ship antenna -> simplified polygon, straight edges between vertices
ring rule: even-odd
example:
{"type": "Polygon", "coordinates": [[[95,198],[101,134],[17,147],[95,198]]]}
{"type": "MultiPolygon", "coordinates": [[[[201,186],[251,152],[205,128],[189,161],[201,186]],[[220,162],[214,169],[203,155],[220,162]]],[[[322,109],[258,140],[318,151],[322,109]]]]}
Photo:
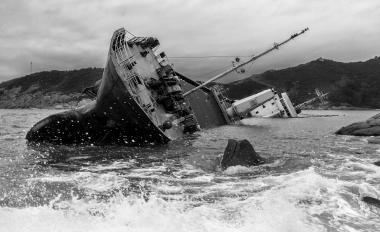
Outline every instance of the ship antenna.
{"type": "Polygon", "coordinates": [[[263,56],[276,49],[279,49],[279,47],[293,39],[309,30],[309,28],[305,28],[299,33],[294,34],[292,35],[286,40],[278,44],[276,43],[273,44],[272,48],[269,49],[260,54],[249,59],[234,67],[233,67],[226,71],[214,77],[200,85],[194,88],[183,94],[183,97],[185,97],[190,94],[201,88],[209,83],[210,83],[225,76],[230,73],[247,64],[263,56]]]}

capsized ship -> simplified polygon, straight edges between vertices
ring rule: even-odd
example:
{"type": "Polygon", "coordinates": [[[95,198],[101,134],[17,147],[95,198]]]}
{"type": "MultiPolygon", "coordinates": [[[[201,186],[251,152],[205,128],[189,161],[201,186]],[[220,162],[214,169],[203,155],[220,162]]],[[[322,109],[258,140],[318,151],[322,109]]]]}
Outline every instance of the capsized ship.
{"type": "Polygon", "coordinates": [[[111,40],[105,67],[101,81],[96,82],[94,86],[84,91],[97,97],[95,100],[80,108],[52,115],[35,124],[26,135],[27,141],[33,143],[46,142],[63,144],[78,143],[90,143],[99,144],[110,143],[132,145],[140,145],[148,143],[165,143],[189,133],[193,133],[198,130],[232,123],[237,117],[228,115],[227,110],[228,106],[216,88],[211,90],[205,87],[205,85],[234,71],[238,68],[257,59],[307,31],[306,29],[279,44],[275,44],[268,50],[243,62],[206,82],[201,85],[174,71],[174,70],[164,52],[154,54],[160,44],[158,40],[152,37],[131,37],[126,30],[122,28],[114,32],[111,40]]]}

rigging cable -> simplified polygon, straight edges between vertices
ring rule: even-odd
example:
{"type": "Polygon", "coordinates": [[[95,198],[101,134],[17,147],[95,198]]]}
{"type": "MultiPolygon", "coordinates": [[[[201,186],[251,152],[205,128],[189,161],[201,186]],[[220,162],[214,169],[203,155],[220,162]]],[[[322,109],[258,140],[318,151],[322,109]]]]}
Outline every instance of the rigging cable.
{"type": "MultiPolygon", "coordinates": [[[[191,78],[194,79],[210,74],[213,73],[217,71],[219,71],[226,68],[233,66],[232,64],[221,68],[205,74],[195,77],[191,78]]],[[[253,63],[254,62],[252,62],[250,67],[247,72],[248,72],[251,67],[252,67],[253,63]]],[[[248,56],[250,57],[251,57],[253,56],[248,56]]],[[[243,56],[246,57],[247,57],[247,56],[243,56]]],[[[234,55],[233,57],[235,57],[234,55]]]]}
{"type": "Polygon", "coordinates": [[[188,57],[181,57],[171,56],[173,57],[169,57],[167,58],[182,59],[188,59],[203,58],[220,58],[227,57],[225,58],[236,57],[253,57],[251,56],[196,56],[190,57],[192,56],[188,57]]]}
{"type": "Polygon", "coordinates": [[[135,35],[128,31],[129,30],[123,29],[133,36],[136,37],[135,35]]]}
{"type": "Polygon", "coordinates": [[[244,78],[243,79],[250,77],[248,75],[248,73],[254,62],[252,61],[250,66],[248,70],[247,71],[247,76],[244,78]]]}
{"type": "Polygon", "coordinates": [[[220,70],[233,66],[231,65],[227,66],[224,67],[213,71],[199,76],[192,78],[193,79],[194,79],[207,75],[215,72],[220,70]]]}

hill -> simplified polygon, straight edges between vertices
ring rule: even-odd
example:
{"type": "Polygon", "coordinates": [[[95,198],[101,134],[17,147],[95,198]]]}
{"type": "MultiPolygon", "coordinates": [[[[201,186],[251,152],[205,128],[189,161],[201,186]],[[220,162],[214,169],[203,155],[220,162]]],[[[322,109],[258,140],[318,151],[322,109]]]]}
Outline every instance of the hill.
{"type": "Polygon", "coordinates": [[[27,91],[33,85],[38,85],[38,89],[31,91],[32,92],[42,91],[44,93],[58,91],[67,94],[80,91],[83,85],[92,85],[94,82],[102,77],[103,69],[101,68],[86,68],[84,69],[68,71],[56,71],[58,70],[40,72],[29,75],[11,80],[0,84],[0,89],[9,90],[17,87],[21,87],[20,93],[27,91]]]}
{"type": "Polygon", "coordinates": [[[323,92],[329,92],[329,101],[334,105],[348,105],[360,107],[380,108],[380,97],[378,93],[380,89],[380,56],[363,62],[343,63],[321,58],[298,66],[280,70],[270,70],[258,75],[254,75],[241,81],[233,82],[228,85],[233,85],[238,89],[250,84],[252,80],[275,87],[278,92],[288,92],[293,101],[300,103],[305,101],[315,96],[314,91],[316,87],[323,92]]]}
{"type": "Polygon", "coordinates": [[[82,85],[89,86],[93,85],[98,80],[102,78],[103,68],[85,68],[85,69],[66,71],[56,71],[58,70],[40,72],[7,81],[0,84],[0,108],[29,108],[33,107],[40,108],[48,108],[57,105],[70,104],[74,106],[86,96],[81,94],[82,85]]]}

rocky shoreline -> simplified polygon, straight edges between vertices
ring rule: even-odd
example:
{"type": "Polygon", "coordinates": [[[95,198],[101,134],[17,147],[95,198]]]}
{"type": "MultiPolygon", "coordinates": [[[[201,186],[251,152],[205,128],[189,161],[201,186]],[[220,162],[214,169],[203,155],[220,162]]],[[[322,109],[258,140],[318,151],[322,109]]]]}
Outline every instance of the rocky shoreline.
{"type": "Polygon", "coordinates": [[[30,108],[49,109],[69,109],[78,107],[86,104],[91,101],[86,95],[79,93],[72,93],[67,95],[60,92],[49,92],[35,91],[39,87],[35,85],[30,87],[27,91],[20,93],[21,87],[13,88],[9,90],[3,90],[3,94],[0,95],[0,109],[26,109],[30,108]]]}
{"type": "Polygon", "coordinates": [[[345,127],[340,128],[339,130],[335,132],[335,134],[342,135],[366,136],[380,136],[380,113],[364,121],[353,123],[345,127]]]}

